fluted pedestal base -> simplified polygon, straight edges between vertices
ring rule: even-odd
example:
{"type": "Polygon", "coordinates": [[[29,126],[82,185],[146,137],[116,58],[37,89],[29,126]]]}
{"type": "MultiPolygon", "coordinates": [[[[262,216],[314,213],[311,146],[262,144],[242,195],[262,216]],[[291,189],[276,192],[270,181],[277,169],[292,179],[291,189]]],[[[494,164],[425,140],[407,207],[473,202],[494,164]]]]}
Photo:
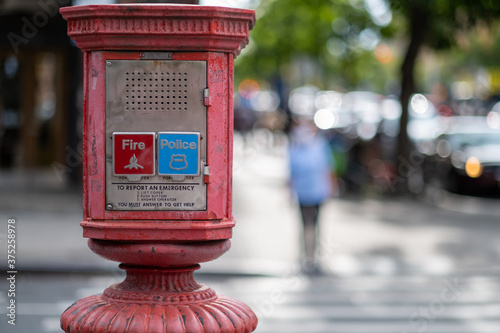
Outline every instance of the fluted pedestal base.
{"type": "Polygon", "coordinates": [[[251,309],[241,302],[227,297],[216,295],[215,291],[207,286],[197,283],[193,277],[194,270],[198,269],[200,265],[178,268],[156,268],[120,265],[127,273],[127,277],[122,283],[111,286],[104,291],[102,295],[91,296],[78,301],[69,307],[63,314],[61,318],[61,328],[68,333],[84,332],[121,333],[153,332],[157,333],[172,332],[234,332],[243,333],[254,331],[257,325],[257,318],[251,309]]]}

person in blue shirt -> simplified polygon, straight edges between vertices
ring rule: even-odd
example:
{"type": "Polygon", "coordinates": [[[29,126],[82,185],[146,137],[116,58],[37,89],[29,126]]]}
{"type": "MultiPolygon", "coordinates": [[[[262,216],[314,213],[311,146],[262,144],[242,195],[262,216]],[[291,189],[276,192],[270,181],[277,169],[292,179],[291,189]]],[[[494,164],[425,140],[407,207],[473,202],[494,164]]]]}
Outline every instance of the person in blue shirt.
{"type": "Polygon", "coordinates": [[[323,203],[332,196],[333,192],[334,170],[334,163],[330,148],[327,140],[319,133],[317,128],[311,120],[303,120],[295,123],[290,132],[289,157],[290,177],[290,182],[291,188],[295,195],[299,205],[303,224],[303,270],[307,273],[319,273],[319,267],[315,256],[318,231],[318,220],[320,208],[323,203]]]}

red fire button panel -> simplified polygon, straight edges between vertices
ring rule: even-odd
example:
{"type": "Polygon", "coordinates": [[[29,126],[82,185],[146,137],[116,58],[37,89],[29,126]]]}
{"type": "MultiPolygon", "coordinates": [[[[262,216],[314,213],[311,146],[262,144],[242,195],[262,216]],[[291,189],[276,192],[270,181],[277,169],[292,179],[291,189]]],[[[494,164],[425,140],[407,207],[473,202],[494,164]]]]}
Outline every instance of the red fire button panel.
{"type": "Polygon", "coordinates": [[[146,176],[155,174],[155,132],[142,132],[136,133],[124,132],[120,133],[116,131],[113,135],[113,172],[114,176],[127,175],[146,176]]]}

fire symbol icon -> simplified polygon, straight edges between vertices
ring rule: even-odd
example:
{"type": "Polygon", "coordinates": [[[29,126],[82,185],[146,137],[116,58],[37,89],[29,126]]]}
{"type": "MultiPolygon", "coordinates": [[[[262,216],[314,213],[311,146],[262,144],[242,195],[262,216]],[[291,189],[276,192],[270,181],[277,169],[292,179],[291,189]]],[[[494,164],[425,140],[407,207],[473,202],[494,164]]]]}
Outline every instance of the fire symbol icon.
{"type": "Polygon", "coordinates": [[[136,169],[136,170],[140,168],[141,169],[143,169],[143,166],[142,166],[137,163],[138,161],[134,153],[133,156],[132,156],[129,161],[131,163],[123,168],[128,169],[136,169]]]}

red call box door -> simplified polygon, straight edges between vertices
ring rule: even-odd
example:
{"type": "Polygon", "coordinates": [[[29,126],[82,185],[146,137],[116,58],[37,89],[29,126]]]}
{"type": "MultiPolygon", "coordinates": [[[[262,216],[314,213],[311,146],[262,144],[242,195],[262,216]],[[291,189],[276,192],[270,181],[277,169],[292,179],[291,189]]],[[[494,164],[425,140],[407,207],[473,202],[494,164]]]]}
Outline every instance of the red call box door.
{"type": "Polygon", "coordinates": [[[146,176],[155,175],[155,132],[113,132],[113,172],[114,176],[127,175],[146,176]]]}

